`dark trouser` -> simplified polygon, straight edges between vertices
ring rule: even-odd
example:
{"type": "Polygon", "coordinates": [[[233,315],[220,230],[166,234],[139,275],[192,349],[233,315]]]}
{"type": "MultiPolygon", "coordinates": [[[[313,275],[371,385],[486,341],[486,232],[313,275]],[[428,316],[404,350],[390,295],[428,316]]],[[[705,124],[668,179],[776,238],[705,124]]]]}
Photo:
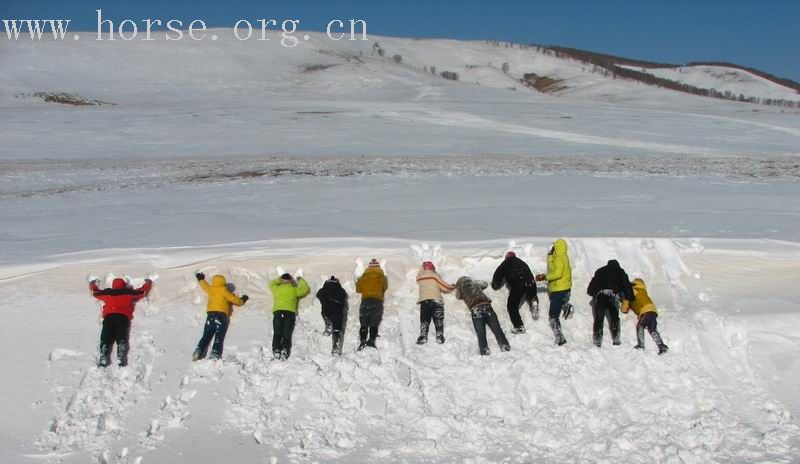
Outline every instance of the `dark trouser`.
{"type": "Polygon", "coordinates": [[[197,346],[197,350],[200,354],[199,359],[205,358],[209,345],[213,338],[212,355],[221,356],[223,352],[224,341],[229,325],[230,318],[223,312],[214,311],[207,313],[207,318],[204,327],[203,334],[197,346]]]}
{"type": "Polygon", "coordinates": [[[649,312],[642,315],[637,322],[637,337],[638,347],[644,348],[644,338],[645,340],[644,331],[647,329],[657,346],[661,349],[664,345],[663,341],[657,329],[657,313],[653,312],[649,312]]]}
{"type": "Polygon", "coordinates": [[[604,319],[608,319],[608,323],[614,345],[620,344],[620,324],[618,300],[615,296],[602,292],[595,295],[592,304],[594,318],[593,329],[593,341],[596,346],[601,346],[603,333],[604,319]]]}
{"type": "Polygon", "coordinates": [[[560,319],[561,313],[564,305],[568,303],[571,295],[571,290],[567,290],[551,292],[549,296],[550,303],[549,308],[549,318],[551,329],[554,333],[556,344],[563,345],[566,341],[561,330],[560,319]]]}
{"type": "Polygon", "coordinates": [[[532,311],[534,301],[538,303],[538,297],[535,282],[527,282],[514,285],[510,287],[507,303],[507,308],[512,324],[516,329],[524,326],[520,313],[520,309],[524,300],[532,311]]]}
{"type": "Polygon", "coordinates": [[[331,308],[329,305],[327,308],[323,308],[322,312],[322,316],[326,324],[326,332],[330,333],[332,337],[332,352],[335,354],[341,354],[343,322],[344,322],[344,316],[345,308],[331,308]]]}
{"type": "Polygon", "coordinates": [[[501,328],[496,314],[491,305],[487,303],[480,304],[471,309],[473,325],[478,339],[479,348],[481,356],[490,354],[486,334],[486,326],[488,326],[493,333],[501,350],[506,351],[510,351],[510,346],[501,328]]]}
{"type": "Polygon", "coordinates": [[[296,313],[290,311],[278,310],[273,313],[273,334],[272,349],[274,354],[279,354],[288,359],[291,352],[292,342],[292,337],[296,319],[296,313]]]}
{"type": "Polygon", "coordinates": [[[426,338],[427,338],[430,324],[433,320],[437,336],[443,335],[444,311],[444,303],[439,301],[430,299],[420,302],[420,336],[426,338]]]}
{"type": "Polygon", "coordinates": [[[371,298],[363,299],[360,306],[359,315],[360,323],[361,327],[359,333],[361,343],[366,342],[373,346],[378,335],[379,326],[382,320],[384,309],[383,302],[377,299],[371,298]]]}
{"type": "Polygon", "coordinates": [[[116,342],[117,348],[117,357],[119,365],[123,366],[127,365],[127,357],[129,349],[130,320],[124,314],[110,314],[103,319],[100,341],[100,356],[99,365],[106,366],[110,363],[110,358],[113,346],[116,342]]]}

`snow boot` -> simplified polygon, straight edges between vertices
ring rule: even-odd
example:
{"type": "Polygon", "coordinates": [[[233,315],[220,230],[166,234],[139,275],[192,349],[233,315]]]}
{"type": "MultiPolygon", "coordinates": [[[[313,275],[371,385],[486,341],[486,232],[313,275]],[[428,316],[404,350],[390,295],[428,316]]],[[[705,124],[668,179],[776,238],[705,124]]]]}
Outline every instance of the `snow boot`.
{"type": "Polygon", "coordinates": [[[612,344],[616,346],[622,345],[621,344],[621,340],[620,335],[619,333],[615,333],[613,334],[612,335],[612,344]]]}
{"type": "Polygon", "coordinates": [[[637,335],[637,344],[633,347],[636,349],[643,349],[645,348],[644,343],[644,332],[645,328],[637,325],[636,331],[637,335]]]}
{"type": "Polygon", "coordinates": [[[323,316],[324,321],[325,325],[325,329],[323,333],[323,335],[327,336],[332,334],[332,324],[331,320],[327,317],[323,316]]]}
{"type": "Polygon", "coordinates": [[[555,339],[555,343],[560,346],[565,344],[566,340],[563,335],[559,319],[557,318],[553,318],[549,320],[551,329],[553,332],[555,339]]]}
{"type": "Polygon", "coordinates": [[[285,348],[280,351],[281,359],[285,360],[289,358],[290,354],[290,351],[287,349],[285,348]]]}
{"type": "Polygon", "coordinates": [[[441,344],[445,343],[445,339],[443,333],[444,329],[443,322],[443,317],[441,318],[435,318],[434,323],[436,334],[436,339],[437,343],[441,344]]]}
{"type": "Polygon", "coordinates": [[[218,353],[212,351],[208,357],[209,360],[217,360],[221,359],[221,355],[218,353]]]}
{"type": "Polygon", "coordinates": [[[535,321],[539,319],[539,302],[537,301],[533,301],[531,305],[531,315],[533,320],[535,321]]]}
{"type": "Polygon", "coordinates": [[[376,348],[376,340],[379,335],[378,334],[378,326],[374,326],[369,328],[369,338],[367,339],[366,346],[373,347],[371,348],[376,348]]]}
{"type": "Polygon", "coordinates": [[[205,356],[202,351],[198,348],[199,349],[195,349],[192,355],[192,362],[196,361],[201,360],[205,358],[205,356]]]}
{"type": "Polygon", "coordinates": [[[420,334],[416,342],[419,345],[425,344],[427,341],[429,328],[429,324],[425,323],[421,323],[420,326],[420,334]]]}
{"type": "Polygon", "coordinates": [[[520,327],[515,327],[511,329],[511,333],[514,334],[523,334],[527,331],[526,330],[524,326],[518,326],[520,327]]]}
{"type": "Polygon", "coordinates": [[[340,356],[342,352],[341,347],[341,332],[335,329],[332,333],[332,350],[331,354],[333,355],[340,356]]]}
{"type": "Polygon", "coordinates": [[[282,352],[278,350],[274,350],[273,353],[273,360],[278,360],[282,359],[281,353],[282,352]]]}
{"type": "Polygon", "coordinates": [[[565,320],[569,319],[573,316],[574,308],[572,304],[568,303],[567,303],[563,305],[562,310],[563,317],[565,320]]]}
{"type": "Polygon", "coordinates": [[[127,366],[128,362],[128,356],[129,346],[127,342],[118,342],[117,345],[117,356],[118,366],[123,367],[127,366]]]}
{"type": "Polygon", "coordinates": [[[97,363],[97,367],[105,367],[109,366],[111,362],[110,359],[110,350],[108,345],[100,345],[100,354],[97,363]]]}
{"type": "Polygon", "coordinates": [[[482,350],[481,350],[480,354],[483,356],[491,355],[490,354],[490,349],[488,347],[482,350]]]}
{"type": "Polygon", "coordinates": [[[506,344],[502,345],[500,345],[500,350],[504,352],[507,352],[511,350],[511,349],[510,345],[506,344]]]}
{"type": "Polygon", "coordinates": [[[360,351],[364,349],[367,345],[367,338],[369,329],[366,327],[361,327],[359,331],[359,337],[360,341],[359,346],[356,351],[360,351]]]}
{"type": "Polygon", "coordinates": [[[658,346],[659,350],[658,354],[661,355],[667,352],[668,351],[668,347],[663,341],[659,333],[655,330],[654,330],[650,332],[651,336],[656,344],[658,346]]]}

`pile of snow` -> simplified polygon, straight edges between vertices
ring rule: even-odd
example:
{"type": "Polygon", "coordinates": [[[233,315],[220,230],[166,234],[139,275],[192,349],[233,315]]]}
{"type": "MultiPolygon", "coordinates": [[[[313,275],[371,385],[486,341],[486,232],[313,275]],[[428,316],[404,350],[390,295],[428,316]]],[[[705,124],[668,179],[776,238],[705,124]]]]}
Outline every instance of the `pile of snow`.
{"type": "MultiPolygon", "coordinates": [[[[791,308],[799,295],[787,282],[796,282],[799,251],[793,244],[742,240],[569,239],[574,275],[575,317],[564,324],[568,345],[555,347],[547,323],[524,314],[527,334],[510,335],[504,290],[490,293],[513,350],[501,354],[490,336],[491,357],[479,357],[471,321],[462,303],[446,296],[445,344],[415,345],[418,328],[415,275],[421,260],[431,259],[450,282],[465,274],[488,280],[509,246],[537,272],[544,270],[548,239],[429,245],[417,242],[388,245],[379,241],[345,245],[322,241],[307,241],[290,246],[277,241],[254,250],[232,245],[211,260],[202,249],[133,250],[127,254],[78,254],[64,259],[52,270],[5,266],[0,298],[17,303],[5,317],[6,326],[26,329],[1,339],[3,371],[15,373],[3,383],[2,407],[15,421],[4,421],[0,457],[5,462],[28,462],[42,458],[63,463],[92,461],[124,463],[227,460],[239,462],[409,462],[594,462],[608,460],[631,462],[791,462],[800,450],[800,431],[791,416],[800,412],[791,383],[798,370],[799,340],[790,331],[764,338],[774,308],[791,308]],[[390,286],[378,349],[356,352],[358,296],[353,296],[342,357],[332,357],[317,303],[310,297],[301,304],[292,357],[286,362],[270,361],[270,304],[265,284],[281,270],[302,267],[314,290],[333,272],[352,295],[354,262],[358,256],[385,258],[390,286]],[[594,270],[610,258],[618,258],[631,276],[643,276],[660,310],[659,327],[672,350],[659,358],[650,339],[644,352],[635,350],[633,318],[623,318],[623,346],[595,348],[590,341],[591,316],[584,290],[594,270]],[[150,299],[140,304],[133,322],[131,364],[126,369],[93,367],[98,330],[96,305],[84,288],[84,274],[109,272],[143,275],[156,270],[161,276],[150,299]],[[222,361],[189,362],[204,320],[204,298],[192,274],[197,269],[223,274],[252,300],[235,312],[222,361]],[[761,295],[771,295],[768,307],[759,300],[739,300],[748,275],[761,295]]],[[[800,324],[796,311],[786,311],[779,321],[788,328],[800,324]]]]}

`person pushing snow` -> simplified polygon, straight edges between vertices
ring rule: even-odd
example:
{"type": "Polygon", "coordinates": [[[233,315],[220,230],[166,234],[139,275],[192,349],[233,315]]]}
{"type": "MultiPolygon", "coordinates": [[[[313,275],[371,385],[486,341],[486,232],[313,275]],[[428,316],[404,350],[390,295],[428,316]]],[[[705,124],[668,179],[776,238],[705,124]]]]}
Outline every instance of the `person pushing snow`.
{"type": "Polygon", "coordinates": [[[94,276],[89,276],[89,286],[94,297],[104,303],[102,313],[103,320],[99,348],[100,354],[97,363],[98,367],[107,367],[110,363],[111,352],[115,343],[117,348],[117,360],[120,367],[127,366],[128,360],[130,327],[136,303],[148,295],[153,285],[153,280],[148,277],[143,286],[135,289],[122,278],[113,279],[111,288],[99,289],[100,280],[94,276]]]}
{"type": "Polygon", "coordinates": [[[547,273],[536,275],[536,281],[547,281],[549,301],[549,323],[554,335],[556,344],[563,345],[567,342],[563,334],[560,321],[561,313],[566,320],[572,316],[573,309],[569,302],[571,293],[572,281],[572,273],[571,266],[567,252],[567,244],[565,240],[559,238],[553,244],[547,258],[547,273]]]}
{"type": "Polygon", "coordinates": [[[607,264],[596,271],[587,289],[587,294],[593,298],[591,303],[594,317],[593,330],[593,342],[597,347],[601,347],[602,342],[604,319],[608,319],[613,345],[621,345],[619,312],[621,307],[623,312],[627,312],[629,303],[633,298],[633,290],[627,274],[620,266],[617,260],[611,259],[607,264]]]}
{"type": "Polygon", "coordinates": [[[529,266],[512,251],[508,251],[503,262],[496,268],[491,284],[492,290],[498,290],[505,285],[509,291],[507,303],[507,310],[513,326],[512,333],[517,334],[525,333],[525,327],[519,312],[524,300],[528,304],[533,320],[538,320],[539,314],[539,304],[536,285],[534,278],[529,266]]]}
{"type": "Polygon", "coordinates": [[[291,353],[292,338],[295,325],[299,301],[310,293],[310,287],[303,277],[298,275],[296,279],[290,274],[285,273],[269,282],[269,289],[273,297],[273,333],[272,350],[274,359],[288,359],[291,353]]]}
{"type": "Polygon", "coordinates": [[[231,291],[225,277],[221,275],[215,275],[210,285],[206,282],[204,273],[200,272],[195,274],[201,288],[208,296],[207,309],[207,316],[202,335],[192,355],[192,361],[197,361],[205,358],[209,345],[213,338],[213,345],[209,359],[220,359],[223,353],[224,341],[230,322],[230,317],[233,311],[233,306],[243,306],[249,299],[248,295],[237,296],[231,291]]]}
{"type": "Polygon", "coordinates": [[[657,321],[658,313],[655,305],[649,296],[643,279],[637,278],[632,281],[631,284],[633,291],[633,300],[631,300],[629,307],[623,306],[622,312],[626,314],[630,308],[638,318],[636,327],[637,333],[637,345],[633,348],[640,349],[644,349],[644,343],[645,339],[644,332],[646,328],[659,349],[658,354],[660,355],[668,352],[668,347],[663,341],[657,329],[657,321]]]}
{"type": "Polygon", "coordinates": [[[378,335],[379,326],[382,320],[384,309],[384,301],[385,293],[388,288],[388,281],[377,259],[373,259],[369,262],[368,267],[358,279],[356,283],[356,292],[362,294],[362,299],[359,310],[360,328],[359,334],[360,342],[358,350],[362,350],[367,346],[375,348],[378,335]]]}
{"type": "Polygon", "coordinates": [[[342,351],[342,341],[341,337],[342,333],[344,316],[348,307],[348,295],[346,291],[335,276],[331,276],[316,293],[316,298],[320,301],[322,312],[322,316],[326,325],[325,335],[330,334],[332,338],[332,355],[341,355],[342,351]]]}
{"type": "Polygon", "coordinates": [[[479,346],[480,355],[490,355],[490,350],[487,343],[486,330],[487,324],[493,333],[502,352],[503,351],[510,351],[510,346],[503,332],[496,314],[492,307],[490,298],[482,291],[489,286],[485,281],[474,280],[467,276],[462,276],[457,281],[455,287],[455,297],[463,301],[470,311],[479,346]]]}
{"type": "Polygon", "coordinates": [[[436,271],[434,264],[430,261],[424,261],[418,273],[416,279],[419,289],[418,303],[420,306],[420,334],[417,340],[417,344],[425,344],[427,341],[430,323],[433,321],[435,327],[437,343],[442,344],[446,341],[443,334],[444,326],[444,305],[442,293],[450,293],[456,288],[444,281],[436,271]]]}

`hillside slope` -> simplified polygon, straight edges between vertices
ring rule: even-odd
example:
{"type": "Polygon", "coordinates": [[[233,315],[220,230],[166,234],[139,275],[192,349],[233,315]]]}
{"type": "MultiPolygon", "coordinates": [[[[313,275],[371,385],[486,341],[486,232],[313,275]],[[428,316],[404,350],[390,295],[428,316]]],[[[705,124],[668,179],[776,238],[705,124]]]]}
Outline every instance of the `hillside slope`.
{"type": "Polygon", "coordinates": [[[590,66],[523,48],[498,46],[490,43],[374,37],[366,42],[333,42],[316,33],[295,48],[282,48],[276,35],[271,41],[238,41],[221,33],[220,41],[97,42],[92,40],[58,42],[0,41],[4,70],[0,78],[0,134],[5,142],[0,149],[0,159],[162,158],[176,156],[292,155],[665,155],[797,155],[800,119],[796,114],[781,114],[780,109],[702,98],[592,73],[590,66]],[[559,81],[555,94],[541,93],[518,82],[528,72],[559,81]],[[76,106],[45,102],[43,98],[63,99],[62,93],[77,101],[109,103],[95,106],[76,106]],[[460,81],[449,81],[429,71],[458,73],[460,81]],[[395,54],[403,57],[399,65],[391,59],[395,54]],[[376,42],[385,55],[378,56],[376,42]]]}

